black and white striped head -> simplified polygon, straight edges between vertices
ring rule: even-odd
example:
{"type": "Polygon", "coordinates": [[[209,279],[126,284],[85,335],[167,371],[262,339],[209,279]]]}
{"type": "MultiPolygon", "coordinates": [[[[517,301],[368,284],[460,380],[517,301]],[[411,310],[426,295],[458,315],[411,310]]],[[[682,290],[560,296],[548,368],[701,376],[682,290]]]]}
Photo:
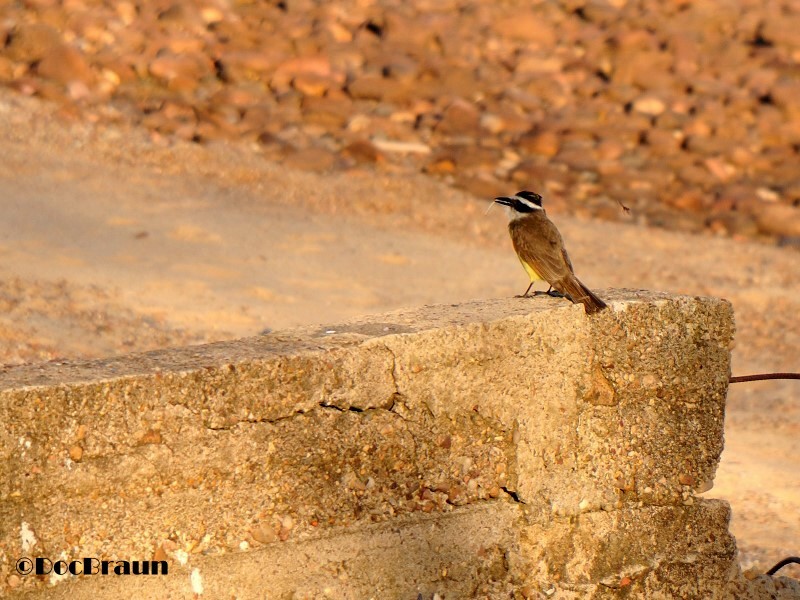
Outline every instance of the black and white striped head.
{"type": "Polygon", "coordinates": [[[542,197],[538,194],[528,191],[521,191],[510,197],[499,197],[495,198],[495,202],[506,207],[507,213],[511,219],[520,218],[536,211],[544,211],[542,203],[542,197]]]}

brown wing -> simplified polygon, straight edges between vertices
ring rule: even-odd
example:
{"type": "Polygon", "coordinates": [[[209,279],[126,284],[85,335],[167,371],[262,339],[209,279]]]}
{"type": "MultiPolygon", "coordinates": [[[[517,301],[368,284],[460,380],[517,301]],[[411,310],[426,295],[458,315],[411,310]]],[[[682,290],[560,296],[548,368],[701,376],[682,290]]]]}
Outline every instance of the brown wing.
{"type": "Polygon", "coordinates": [[[550,284],[573,272],[571,263],[564,248],[564,244],[560,234],[553,223],[543,214],[534,213],[529,216],[511,221],[508,226],[514,248],[520,258],[530,265],[540,276],[550,284]]]}

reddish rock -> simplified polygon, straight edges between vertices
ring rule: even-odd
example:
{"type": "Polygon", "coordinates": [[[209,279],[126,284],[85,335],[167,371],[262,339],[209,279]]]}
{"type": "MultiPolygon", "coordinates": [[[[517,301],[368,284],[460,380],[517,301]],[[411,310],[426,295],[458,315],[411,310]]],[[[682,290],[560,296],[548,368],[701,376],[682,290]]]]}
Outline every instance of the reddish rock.
{"type": "Polygon", "coordinates": [[[264,102],[265,87],[255,84],[242,84],[240,85],[231,85],[223,87],[216,93],[211,96],[210,101],[214,104],[224,104],[234,106],[241,109],[246,109],[264,102]]]}
{"type": "Polygon", "coordinates": [[[800,15],[783,12],[770,11],[765,17],[761,24],[760,35],[771,43],[783,46],[788,46],[794,49],[800,49],[800,15]]]}
{"type": "Polygon", "coordinates": [[[671,58],[668,54],[658,51],[644,51],[636,49],[627,49],[617,54],[612,73],[612,78],[615,84],[635,85],[643,89],[667,89],[674,86],[674,76],[670,75],[671,58]]]}
{"type": "Polygon", "coordinates": [[[267,156],[277,160],[281,160],[290,154],[296,152],[289,144],[272,133],[268,131],[261,131],[256,137],[256,141],[267,156]]]}
{"type": "Polygon", "coordinates": [[[491,25],[493,30],[498,37],[512,39],[518,41],[526,42],[526,47],[552,48],[558,39],[554,26],[536,12],[520,9],[509,15],[494,20],[491,25]]]}
{"type": "Polygon", "coordinates": [[[520,111],[518,107],[504,101],[497,106],[493,107],[492,112],[486,112],[482,113],[480,121],[481,127],[493,133],[497,134],[520,135],[530,130],[532,123],[531,117],[520,111]]]}
{"type": "Polygon", "coordinates": [[[328,79],[344,83],[344,75],[333,70],[330,59],[326,56],[318,55],[320,56],[306,56],[294,58],[285,61],[278,65],[275,71],[275,77],[287,77],[291,79],[300,76],[315,76],[328,79]]]}
{"type": "Polygon", "coordinates": [[[344,98],[336,100],[325,97],[305,97],[302,102],[301,107],[304,120],[309,123],[317,124],[332,130],[344,127],[354,110],[352,101],[348,98],[344,98]]]}
{"type": "Polygon", "coordinates": [[[761,202],[757,210],[753,211],[753,217],[760,231],[767,234],[790,237],[795,237],[800,236],[800,207],[796,207],[778,203],[761,202]]]}
{"type": "Polygon", "coordinates": [[[752,94],[759,98],[768,96],[772,87],[777,81],[780,73],[775,69],[771,68],[756,68],[749,71],[745,76],[744,86],[751,91],[752,94]]]}
{"type": "Polygon", "coordinates": [[[667,107],[665,102],[657,96],[645,95],[633,101],[633,109],[643,114],[651,116],[657,116],[663,113],[667,107]]]}
{"type": "Polygon", "coordinates": [[[379,76],[371,75],[365,75],[355,79],[346,86],[346,91],[352,99],[365,100],[402,101],[409,97],[411,88],[407,84],[391,79],[379,76]]]}
{"type": "Polygon", "coordinates": [[[508,184],[497,180],[492,177],[467,175],[456,176],[455,186],[479,198],[493,198],[508,193],[508,184]]]}
{"type": "Polygon", "coordinates": [[[757,234],[759,229],[751,216],[738,212],[726,212],[728,213],[716,214],[709,218],[708,222],[708,226],[711,231],[715,233],[728,235],[738,237],[751,237],[757,234]]]}
{"type": "Polygon", "coordinates": [[[213,70],[213,64],[204,55],[180,55],[165,54],[152,60],[148,66],[149,74],[165,83],[169,84],[176,80],[182,83],[187,82],[192,82],[196,88],[202,78],[208,76],[213,70]]]}
{"type": "Polygon", "coordinates": [[[431,174],[446,174],[455,172],[456,167],[455,156],[450,152],[444,152],[438,154],[429,162],[424,166],[424,171],[431,174]]]}
{"type": "Polygon", "coordinates": [[[527,153],[549,157],[555,156],[560,151],[560,142],[558,134],[552,131],[540,131],[526,134],[520,137],[515,144],[516,149],[527,153]]]}
{"type": "Polygon", "coordinates": [[[709,172],[719,181],[726,182],[736,176],[737,170],[734,166],[718,157],[712,157],[705,160],[704,163],[709,172]]]}
{"type": "Polygon", "coordinates": [[[681,152],[681,146],[683,142],[683,134],[678,131],[671,131],[662,129],[652,128],[647,131],[644,136],[647,145],[652,149],[653,155],[660,156],[675,154],[681,152]]]}
{"type": "Polygon", "coordinates": [[[597,160],[593,151],[588,148],[570,147],[568,148],[563,148],[554,159],[555,160],[567,166],[572,170],[577,171],[592,171],[596,169],[597,165],[597,160]]]}
{"type": "Polygon", "coordinates": [[[448,149],[456,164],[459,169],[481,167],[492,167],[497,164],[500,158],[500,150],[497,148],[492,148],[471,144],[452,147],[448,149]]]}
{"type": "Polygon", "coordinates": [[[292,86],[305,96],[320,97],[326,94],[335,83],[329,78],[312,74],[298,74],[292,81],[292,86]]]}
{"type": "Polygon", "coordinates": [[[135,60],[131,58],[117,56],[104,53],[99,55],[95,56],[95,63],[102,72],[114,73],[112,77],[104,73],[104,78],[116,78],[117,82],[116,85],[123,83],[133,83],[137,81],[139,76],[134,68],[135,60]]]}
{"type": "Polygon", "coordinates": [[[474,104],[461,99],[456,99],[447,106],[444,111],[441,120],[436,127],[436,132],[447,135],[474,135],[479,130],[480,124],[480,112],[474,104]]]}
{"type": "Polygon", "coordinates": [[[15,61],[31,63],[41,60],[47,55],[49,51],[63,44],[61,36],[57,30],[50,26],[42,23],[22,23],[10,32],[6,46],[2,51],[7,57],[15,61]]]}
{"type": "Polygon", "coordinates": [[[550,162],[546,163],[536,159],[532,159],[523,161],[512,170],[510,174],[510,179],[526,189],[543,189],[548,186],[553,182],[564,184],[568,182],[570,177],[567,167],[565,165],[550,162]]]}
{"type": "Polygon", "coordinates": [[[703,208],[705,196],[703,193],[698,190],[688,190],[677,194],[668,194],[664,196],[665,202],[681,210],[685,210],[693,212],[698,212],[703,208]]]}
{"type": "Polygon", "coordinates": [[[218,59],[219,71],[222,78],[227,82],[238,83],[250,81],[264,81],[267,75],[277,67],[274,58],[262,52],[242,50],[231,50],[223,53],[218,59]]]}
{"type": "Polygon", "coordinates": [[[606,177],[608,179],[612,179],[623,174],[625,172],[625,168],[618,160],[598,160],[595,169],[599,175],[606,177]]]}
{"type": "Polygon", "coordinates": [[[371,163],[382,162],[385,160],[383,154],[368,140],[357,140],[345,146],[342,150],[342,155],[353,159],[357,162],[366,163],[371,163]]]}
{"type": "Polygon", "coordinates": [[[800,98],[800,81],[793,79],[783,78],[770,87],[770,97],[775,104],[784,110],[797,115],[800,111],[800,107],[798,107],[798,98],[800,98]]]}
{"type": "Polygon", "coordinates": [[[95,75],[81,52],[72,46],[66,45],[59,45],[49,50],[38,64],[36,70],[38,75],[65,85],[75,81],[90,85],[95,81],[95,75]]]}
{"type": "Polygon", "coordinates": [[[160,111],[159,112],[168,120],[183,123],[195,123],[197,119],[195,109],[189,104],[177,102],[165,102],[160,111]]]}
{"type": "Polygon", "coordinates": [[[9,59],[5,57],[0,55],[0,81],[7,81],[11,80],[14,76],[14,63],[9,59]]]}
{"type": "Polygon", "coordinates": [[[680,168],[677,174],[680,179],[686,184],[690,186],[699,186],[703,188],[707,188],[711,182],[711,176],[706,168],[701,167],[696,164],[686,164],[680,168]]]}
{"type": "Polygon", "coordinates": [[[514,72],[519,75],[526,75],[550,73],[558,73],[562,71],[564,65],[563,61],[560,57],[551,55],[545,52],[539,53],[526,53],[519,56],[515,65],[514,72]]]}
{"type": "Polygon", "coordinates": [[[601,141],[596,148],[597,155],[600,160],[616,161],[618,159],[624,154],[625,149],[624,145],[617,141],[612,139],[606,139],[601,141]]]}
{"type": "Polygon", "coordinates": [[[441,80],[437,83],[441,88],[441,93],[436,96],[445,94],[449,96],[455,96],[465,98],[472,98],[480,94],[484,91],[484,84],[476,78],[475,68],[469,67],[462,68],[454,66],[445,70],[441,76],[441,80]]]}
{"type": "Polygon", "coordinates": [[[284,166],[295,169],[318,172],[326,171],[332,169],[336,163],[336,156],[328,150],[316,147],[312,147],[306,149],[298,150],[287,155],[283,162],[284,166]]]}

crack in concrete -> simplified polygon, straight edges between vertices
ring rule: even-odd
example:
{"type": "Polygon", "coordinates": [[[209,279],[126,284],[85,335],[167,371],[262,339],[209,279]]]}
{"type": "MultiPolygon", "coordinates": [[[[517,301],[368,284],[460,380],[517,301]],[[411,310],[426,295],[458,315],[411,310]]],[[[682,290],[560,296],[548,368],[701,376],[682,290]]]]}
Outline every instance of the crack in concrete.
{"type": "Polygon", "coordinates": [[[273,424],[285,420],[294,418],[300,415],[309,413],[317,407],[324,409],[329,409],[344,412],[348,411],[357,413],[361,413],[376,410],[385,410],[397,416],[404,421],[411,421],[398,411],[399,400],[404,397],[398,384],[397,371],[397,356],[391,348],[383,344],[380,346],[391,355],[391,367],[388,372],[391,379],[394,391],[386,403],[382,406],[370,406],[366,408],[354,405],[340,406],[335,403],[321,402],[314,407],[301,409],[285,415],[269,418],[243,418],[217,425],[208,424],[209,418],[203,416],[204,409],[196,410],[186,404],[179,404],[196,417],[204,421],[205,428],[212,431],[227,431],[242,423],[256,424],[261,423],[268,423],[273,424]]]}
{"type": "Polygon", "coordinates": [[[526,504],[519,496],[518,492],[512,490],[505,486],[502,486],[500,489],[504,492],[516,503],[522,504],[526,504]]]}

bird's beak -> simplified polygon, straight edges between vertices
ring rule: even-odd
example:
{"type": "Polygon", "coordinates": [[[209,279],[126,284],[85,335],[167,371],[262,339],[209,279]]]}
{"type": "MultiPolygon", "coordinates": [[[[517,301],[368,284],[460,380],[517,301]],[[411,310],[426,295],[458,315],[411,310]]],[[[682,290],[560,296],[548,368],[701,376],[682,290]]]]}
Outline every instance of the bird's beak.
{"type": "Polygon", "coordinates": [[[512,199],[507,197],[496,197],[493,202],[506,206],[512,206],[512,199]]]}

